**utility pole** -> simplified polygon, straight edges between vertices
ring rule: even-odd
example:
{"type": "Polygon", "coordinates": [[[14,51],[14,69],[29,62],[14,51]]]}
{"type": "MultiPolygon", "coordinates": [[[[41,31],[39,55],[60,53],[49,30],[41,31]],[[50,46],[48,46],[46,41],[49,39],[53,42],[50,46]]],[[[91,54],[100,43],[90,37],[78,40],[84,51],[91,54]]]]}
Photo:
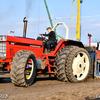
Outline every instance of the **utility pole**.
{"type": "Polygon", "coordinates": [[[82,1],[84,0],[77,0],[77,20],[76,31],[76,35],[75,39],[79,41],[80,41],[80,3],[84,2],[82,1]]]}

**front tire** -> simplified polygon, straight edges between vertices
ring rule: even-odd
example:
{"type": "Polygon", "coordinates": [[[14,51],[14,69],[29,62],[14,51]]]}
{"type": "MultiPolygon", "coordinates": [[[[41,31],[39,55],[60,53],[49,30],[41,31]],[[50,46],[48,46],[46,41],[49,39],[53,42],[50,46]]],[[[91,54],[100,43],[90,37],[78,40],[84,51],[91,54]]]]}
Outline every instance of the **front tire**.
{"type": "Polygon", "coordinates": [[[34,54],[33,52],[25,50],[20,50],[22,51],[19,51],[16,53],[14,58],[13,59],[11,67],[11,74],[10,72],[11,75],[12,83],[18,86],[22,86],[26,87],[31,85],[35,79],[36,75],[36,68],[37,68],[35,55],[34,54]]]}

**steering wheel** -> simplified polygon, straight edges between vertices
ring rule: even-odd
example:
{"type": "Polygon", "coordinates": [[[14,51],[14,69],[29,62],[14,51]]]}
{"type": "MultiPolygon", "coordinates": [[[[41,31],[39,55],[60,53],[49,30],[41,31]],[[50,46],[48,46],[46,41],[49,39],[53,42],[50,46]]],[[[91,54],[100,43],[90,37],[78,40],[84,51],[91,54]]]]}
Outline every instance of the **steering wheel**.
{"type": "Polygon", "coordinates": [[[46,37],[42,35],[44,34],[40,34],[40,35],[44,42],[45,40],[46,42],[45,38],[46,37]]]}

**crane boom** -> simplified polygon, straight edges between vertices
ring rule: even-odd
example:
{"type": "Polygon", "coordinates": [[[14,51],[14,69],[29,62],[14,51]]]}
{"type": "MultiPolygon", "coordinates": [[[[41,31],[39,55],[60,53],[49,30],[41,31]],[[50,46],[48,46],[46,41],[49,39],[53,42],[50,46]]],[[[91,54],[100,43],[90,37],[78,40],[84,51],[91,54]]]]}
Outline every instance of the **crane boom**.
{"type": "MultiPolygon", "coordinates": [[[[79,41],[80,41],[80,4],[81,2],[82,4],[83,0],[77,0],[77,18],[76,31],[76,35],[75,39],[79,41]]],[[[44,0],[46,8],[50,22],[52,29],[53,27],[53,25],[51,17],[49,11],[46,1],[47,0],[44,0]]],[[[60,36],[56,34],[57,39],[59,37],[63,39],[65,39],[60,36]]],[[[71,1],[74,2],[76,0],[71,1]]]]}
{"type": "MultiPolygon", "coordinates": [[[[49,11],[46,1],[47,0],[44,0],[44,1],[48,15],[51,26],[53,29],[53,25],[51,17],[49,11]]],[[[57,34],[56,35],[58,41],[58,37],[62,38],[63,40],[64,38],[57,34]]],[[[56,34],[56,29],[55,32],[56,34]]]]}
{"type": "Polygon", "coordinates": [[[48,15],[50,22],[52,29],[53,27],[53,25],[51,17],[49,11],[46,1],[47,0],[44,0],[44,1],[46,8],[48,15]]]}

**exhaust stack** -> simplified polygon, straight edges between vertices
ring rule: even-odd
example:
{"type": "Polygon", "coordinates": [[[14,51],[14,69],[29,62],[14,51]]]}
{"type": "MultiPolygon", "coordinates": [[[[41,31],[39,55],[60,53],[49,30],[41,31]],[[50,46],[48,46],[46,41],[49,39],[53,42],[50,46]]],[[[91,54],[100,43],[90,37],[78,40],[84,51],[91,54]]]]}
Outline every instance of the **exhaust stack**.
{"type": "Polygon", "coordinates": [[[27,22],[26,17],[24,17],[23,22],[24,22],[24,26],[23,37],[26,38],[26,36],[27,24],[28,20],[27,22]]]}

